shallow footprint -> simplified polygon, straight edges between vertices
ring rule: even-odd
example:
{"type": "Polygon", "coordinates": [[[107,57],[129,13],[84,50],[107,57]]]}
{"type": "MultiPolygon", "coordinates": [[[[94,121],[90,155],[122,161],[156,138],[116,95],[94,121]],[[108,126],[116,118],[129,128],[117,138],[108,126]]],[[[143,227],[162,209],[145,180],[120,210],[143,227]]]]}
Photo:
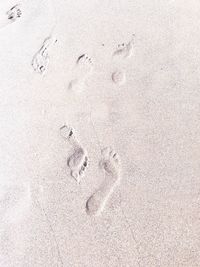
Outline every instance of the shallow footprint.
{"type": "Polygon", "coordinates": [[[73,154],[69,157],[68,161],[68,165],[71,171],[71,176],[76,180],[78,184],[80,183],[81,179],[85,173],[85,170],[88,165],[88,158],[87,153],[83,148],[79,147],[80,148],[77,148],[73,154]]]}
{"type": "Polygon", "coordinates": [[[70,143],[75,149],[74,153],[68,158],[68,167],[69,167],[71,172],[71,176],[76,180],[78,184],[80,183],[81,179],[84,175],[87,167],[88,165],[88,158],[87,151],[83,148],[81,146],[76,138],[74,134],[74,130],[69,126],[65,125],[60,128],[60,133],[61,135],[64,139],[69,141],[70,143]]]}
{"type": "Polygon", "coordinates": [[[43,75],[45,74],[48,68],[49,62],[49,52],[50,46],[54,44],[57,40],[55,40],[52,36],[48,36],[44,41],[41,47],[38,51],[34,56],[31,64],[34,70],[39,73],[43,75]]]}
{"type": "Polygon", "coordinates": [[[124,71],[117,70],[113,72],[112,75],[112,80],[115,84],[122,85],[126,82],[126,75],[124,71]]]}
{"type": "Polygon", "coordinates": [[[21,5],[19,4],[18,4],[14,6],[7,12],[8,17],[8,21],[9,19],[11,23],[16,21],[17,19],[21,17],[22,13],[21,9],[21,5]]]}
{"type": "Polygon", "coordinates": [[[70,140],[71,137],[74,136],[74,132],[72,128],[72,127],[65,125],[63,125],[60,129],[60,135],[65,139],[70,140]]]}
{"type": "Polygon", "coordinates": [[[87,214],[91,216],[94,215],[100,215],[102,211],[103,211],[108,200],[114,190],[114,189],[119,183],[121,179],[120,170],[121,172],[120,161],[118,154],[110,147],[106,147],[106,148],[102,150],[102,156],[103,158],[100,163],[101,167],[105,170],[105,179],[99,189],[87,200],[86,205],[86,210],[87,214]]]}
{"type": "Polygon", "coordinates": [[[125,43],[118,45],[118,46],[117,50],[113,53],[113,57],[116,58],[124,59],[129,58],[133,55],[134,45],[134,38],[132,38],[126,45],[125,43]]]}
{"type": "Polygon", "coordinates": [[[43,75],[45,74],[48,68],[49,62],[49,57],[48,53],[38,52],[34,57],[32,63],[32,64],[34,71],[35,71],[43,75]]]}
{"type": "MultiPolygon", "coordinates": [[[[124,43],[118,46],[117,50],[113,53],[113,57],[114,61],[116,58],[118,63],[118,59],[121,60],[121,61],[131,57],[133,55],[134,45],[134,36],[131,41],[126,44],[124,43]]],[[[124,71],[120,70],[118,68],[114,70],[111,75],[112,82],[118,85],[123,85],[126,81],[126,75],[124,71]]]]}
{"type": "Polygon", "coordinates": [[[75,68],[74,68],[72,76],[73,76],[72,80],[69,82],[68,89],[76,91],[81,91],[84,87],[85,82],[89,75],[91,75],[93,71],[93,64],[92,59],[86,54],[84,54],[80,56],[76,62],[75,68]]]}
{"type": "Polygon", "coordinates": [[[18,4],[14,6],[8,10],[5,14],[5,18],[2,18],[0,21],[0,29],[3,28],[8,25],[14,22],[19,19],[22,15],[21,6],[22,5],[18,4]]]}

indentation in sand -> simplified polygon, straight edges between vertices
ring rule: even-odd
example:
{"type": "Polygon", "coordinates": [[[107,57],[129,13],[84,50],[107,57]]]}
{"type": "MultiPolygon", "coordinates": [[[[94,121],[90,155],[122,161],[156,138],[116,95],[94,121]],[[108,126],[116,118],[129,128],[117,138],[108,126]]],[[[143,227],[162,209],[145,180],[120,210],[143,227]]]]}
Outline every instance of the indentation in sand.
{"type": "Polygon", "coordinates": [[[102,159],[100,162],[100,166],[104,169],[105,173],[105,178],[99,189],[87,200],[86,205],[86,211],[88,215],[100,215],[102,211],[103,211],[108,200],[115,188],[119,183],[121,178],[120,172],[121,170],[120,164],[120,160],[118,155],[111,147],[107,147],[102,150],[102,159]]]}
{"type": "Polygon", "coordinates": [[[68,161],[68,165],[71,171],[71,175],[77,182],[79,185],[82,176],[84,175],[86,167],[88,166],[88,161],[87,152],[81,147],[77,147],[79,148],[76,148],[74,153],[69,157],[68,161]]]}
{"type": "Polygon", "coordinates": [[[91,58],[86,54],[83,54],[77,59],[75,67],[72,74],[72,78],[70,82],[69,81],[68,89],[76,91],[80,91],[79,92],[83,90],[85,82],[90,75],[92,74],[93,70],[93,62],[91,58]]]}
{"type": "Polygon", "coordinates": [[[7,12],[8,18],[8,20],[12,21],[10,22],[15,22],[17,19],[21,17],[22,13],[21,9],[21,5],[19,4],[18,4],[14,6],[7,12]]]}
{"type": "Polygon", "coordinates": [[[65,125],[60,128],[60,133],[63,138],[69,141],[72,146],[73,146],[74,150],[73,154],[68,158],[68,162],[67,162],[71,172],[71,176],[76,180],[79,185],[80,182],[82,177],[84,176],[86,168],[87,168],[88,164],[88,157],[87,152],[80,144],[74,134],[74,130],[69,126],[65,125]]]}
{"type": "MultiPolygon", "coordinates": [[[[133,55],[134,47],[135,36],[133,34],[133,38],[126,44],[125,43],[118,45],[117,49],[114,52],[112,56],[113,58],[117,63],[119,65],[123,61],[129,58],[133,55]]],[[[126,81],[126,76],[125,72],[119,69],[120,67],[118,66],[118,69],[113,72],[112,73],[111,78],[112,80],[115,84],[120,85],[124,84],[126,81]]]]}
{"type": "Polygon", "coordinates": [[[48,36],[44,41],[41,47],[38,51],[34,56],[31,64],[32,64],[33,69],[38,73],[42,74],[43,75],[45,74],[48,68],[50,56],[49,58],[49,51],[53,44],[57,42],[57,40],[52,36],[48,36]]]}
{"type": "Polygon", "coordinates": [[[70,126],[65,125],[60,128],[60,133],[62,137],[68,140],[74,135],[73,130],[70,126]]]}
{"type": "Polygon", "coordinates": [[[3,28],[8,25],[18,20],[22,15],[21,4],[17,4],[11,8],[6,12],[4,17],[2,19],[1,17],[0,24],[0,29],[3,28]]]}
{"type": "Polygon", "coordinates": [[[126,75],[124,71],[116,70],[116,71],[112,73],[112,80],[115,84],[120,85],[124,84],[126,81],[126,75]]]}
{"type": "Polygon", "coordinates": [[[113,56],[114,58],[118,58],[123,59],[129,58],[133,55],[134,45],[134,36],[127,44],[123,43],[124,44],[119,44],[116,50],[114,51],[113,56]]]}

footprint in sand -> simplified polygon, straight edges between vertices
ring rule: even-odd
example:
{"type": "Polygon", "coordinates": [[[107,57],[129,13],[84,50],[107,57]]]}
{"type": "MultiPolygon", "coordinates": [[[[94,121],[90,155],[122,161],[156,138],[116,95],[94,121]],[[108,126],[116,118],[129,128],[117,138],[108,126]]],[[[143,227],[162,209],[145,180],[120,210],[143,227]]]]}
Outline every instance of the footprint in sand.
{"type": "Polygon", "coordinates": [[[100,215],[102,211],[103,211],[108,200],[115,188],[120,182],[121,178],[120,171],[121,171],[120,160],[118,155],[112,148],[108,147],[106,147],[106,148],[102,150],[102,159],[100,163],[101,167],[105,170],[105,178],[99,189],[87,200],[86,206],[86,210],[87,214],[91,216],[94,215],[100,215]]]}
{"type": "MultiPolygon", "coordinates": [[[[125,43],[118,45],[117,49],[114,52],[112,56],[114,61],[121,61],[125,60],[129,58],[133,55],[134,47],[134,38],[131,38],[133,39],[126,44],[125,43]]],[[[125,72],[119,69],[115,69],[112,73],[111,78],[114,83],[120,85],[124,84],[126,81],[126,76],[125,72]]]]}
{"type": "Polygon", "coordinates": [[[84,175],[86,167],[88,166],[88,160],[87,153],[83,148],[79,147],[80,148],[76,148],[74,153],[69,157],[68,161],[68,165],[71,171],[71,175],[77,182],[79,185],[82,176],[84,175]]]}
{"type": "Polygon", "coordinates": [[[73,129],[71,127],[64,125],[64,126],[60,128],[60,133],[62,137],[70,142],[70,143],[74,148],[74,152],[68,159],[68,163],[67,161],[68,167],[69,167],[71,172],[71,176],[76,180],[78,184],[80,183],[81,179],[84,175],[87,167],[88,165],[88,158],[87,151],[81,146],[76,138],[75,138],[73,129]]]}
{"type": "Polygon", "coordinates": [[[5,14],[5,18],[3,18],[0,22],[0,28],[2,28],[6,26],[11,23],[15,22],[17,20],[22,16],[21,6],[22,5],[18,4],[14,6],[8,10],[5,14]]]}
{"type": "Polygon", "coordinates": [[[32,64],[33,69],[37,72],[43,75],[45,74],[48,68],[49,62],[49,51],[52,45],[56,43],[57,41],[52,36],[48,36],[44,41],[41,47],[37,53],[34,56],[31,64],[32,64]]]}
{"type": "Polygon", "coordinates": [[[72,128],[69,126],[65,125],[61,127],[60,130],[60,135],[65,139],[69,141],[73,138],[74,140],[74,132],[72,128]]]}
{"type": "Polygon", "coordinates": [[[126,81],[126,75],[124,71],[119,70],[115,70],[112,74],[112,81],[116,84],[121,85],[125,83],[126,81]]]}
{"type": "Polygon", "coordinates": [[[133,37],[127,44],[123,43],[124,44],[119,44],[116,50],[115,52],[114,50],[113,57],[115,59],[123,59],[130,58],[133,54],[135,38],[133,37]]]}
{"type": "Polygon", "coordinates": [[[77,61],[74,69],[72,74],[72,78],[70,82],[69,81],[68,89],[80,92],[83,88],[86,81],[88,77],[92,74],[93,70],[93,62],[91,58],[86,54],[84,54],[80,56],[77,61]]]}
{"type": "Polygon", "coordinates": [[[17,19],[21,17],[22,13],[21,9],[21,5],[19,4],[18,4],[14,6],[7,12],[8,18],[8,19],[11,23],[16,21],[17,19]]]}

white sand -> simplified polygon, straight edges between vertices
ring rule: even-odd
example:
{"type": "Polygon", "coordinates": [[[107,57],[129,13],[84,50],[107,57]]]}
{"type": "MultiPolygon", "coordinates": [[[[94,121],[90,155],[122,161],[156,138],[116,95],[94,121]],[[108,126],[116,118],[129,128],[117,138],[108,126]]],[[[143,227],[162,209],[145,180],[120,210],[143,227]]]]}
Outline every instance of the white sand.
{"type": "MultiPolygon", "coordinates": [[[[200,206],[200,92],[199,88],[200,42],[199,20],[200,2],[196,0],[185,1],[175,0],[161,1],[139,0],[109,0],[101,1],[93,0],[77,1],[23,0],[19,3],[12,0],[0,0],[0,9],[0,173],[0,267],[52,267],[56,266],[85,267],[158,267],[200,267],[200,224],[199,220],[200,206]],[[99,188],[105,181],[105,171],[98,166],[102,157],[101,149],[110,145],[118,153],[121,163],[121,183],[115,187],[100,216],[90,216],[86,211],[86,202],[99,188]],[[60,134],[60,129],[64,124],[74,128],[74,135],[83,150],[87,152],[89,163],[84,169],[82,159],[76,158],[78,169],[81,173],[79,186],[71,175],[68,160],[76,150],[72,143],[60,134]],[[45,39],[52,35],[58,41],[40,57],[42,61],[48,60],[47,69],[42,75],[30,66],[34,56],[40,49],[45,39]],[[22,15],[14,21],[8,23],[6,14],[15,4],[20,4],[22,15]],[[82,54],[87,54],[81,67],[77,66],[77,60],[82,54]],[[126,46],[134,37],[134,42],[131,54],[126,46]],[[76,86],[69,86],[70,82],[75,79],[81,90],[76,90],[76,86]],[[126,52],[115,52],[125,47],[126,52]]],[[[114,168],[107,163],[106,167],[114,168]]]]}

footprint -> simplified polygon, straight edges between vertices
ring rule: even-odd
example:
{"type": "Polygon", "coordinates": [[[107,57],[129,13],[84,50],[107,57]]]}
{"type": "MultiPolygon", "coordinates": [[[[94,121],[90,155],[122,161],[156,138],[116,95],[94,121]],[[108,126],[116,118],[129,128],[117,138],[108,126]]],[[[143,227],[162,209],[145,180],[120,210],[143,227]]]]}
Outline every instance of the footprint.
{"type": "Polygon", "coordinates": [[[76,138],[74,134],[74,130],[69,126],[65,125],[60,128],[60,133],[62,137],[66,140],[68,140],[75,149],[74,153],[68,158],[68,167],[69,167],[71,172],[71,176],[76,180],[78,184],[80,183],[81,179],[84,175],[87,167],[88,165],[88,156],[86,150],[83,148],[81,146],[76,138]]]}
{"type": "Polygon", "coordinates": [[[57,42],[52,36],[48,36],[44,41],[41,47],[37,53],[34,56],[31,64],[32,64],[33,69],[37,72],[43,75],[45,74],[48,68],[49,62],[49,52],[50,48],[53,44],[57,42]]]}
{"type": "MultiPolygon", "coordinates": [[[[131,41],[126,44],[124,43],[120,45],[118,45],[117,49],[113,54],[113,59],[118,61],[118,60],[122,61],[126,59],[131,57],[133,55],[134,45],[134,36],[131,41]]],[[[126,81],[126,75],[124,71],[117,69],[116,69],[112,72],[111,76],[112,82],[118,85],[121,85],[125,83],[126,81]]]]}
{"type": "Polygon", "coordinates": [[[60,128],[60,133],[62,137],[68,140],[70,140],[71,137],[75,135],[74,134],[73,129],[69,126],[65,125],[60,128]]]}
{"type": "Polygon", "coordinates": [[[40,51],[41,52],[37,52],[37,53],[34,57],[32,63],[33,69],[37,72],[43,75],[46,73],[49,63],[49,57],[48,53],[44,53],[40,51]]]}
{"type": "Polygon", "coordinates": [[[18,4],[14,6],[7,12],[8,19],[11,23],[16,21],[17,19],[21,17],[22,13],[21,9],[21,5],[19,4],[18,4]]]}
{"type": "Polygon", "coordinates": [[[18,4],[14,6],[5,13],[5,17],[1,18],[0,23],[0,29],[3,28],[8,25],[14,22],[19,19],[22,15],[21,6],[22,5],[18,4]]]}
{"type": "Polygon", "coordinates": [[[73,77],[71,81],[69,82],[68,89],[71,90],[78,91],[82,91],[84,87],[85,82],[90,75],[92,74],[93,70],[93,64],[92,59],[86,54],[84,54],[80,56],[77,61],[72,75],[73,77]]]}
{"type": "Polygon", "coordinates": [[[121,177],[120,173],[121,169],[120,164],[120,160],[118,155],[112,148],[108,147],[107,147],[102,150],[102,161],[101,159],[100,165],[105,171],[105,178],[102,184],[98,190],[87,200],[86,205],[86,210],[87,214],[91,216],[94,215],[100,215],[101,213],[104,209],[107,202],[109,198],[113,192],[115,187],[120,183],[121,177]]]}
{"type": "Polygon", "coordinates": [[[85,174],[85,170],[88,165],[88,159],[87,152],[82,148],[80,147],[74,150],[76,151],[69,157],[68,161],[68,165],[71,171],[71,175],[77,182],[79,185],[82,176],[85,174]]]}
{"type": "Polygon", "coordinates": [[[127,44],[123,43],[124,44],[119,44],[116,51],[113,53],[113,57],[116,58],[124,59],[129,58],[133,55],[134,45],[135,38],[133,37],[127,44]]]}
{"type": "Polygon", "coordinates": [[[126,75],[124,71],[117,70],[113,72],[112,75],[112,81],[116,84],[121,85],[125,83],[126,81],[126,75]]]}

